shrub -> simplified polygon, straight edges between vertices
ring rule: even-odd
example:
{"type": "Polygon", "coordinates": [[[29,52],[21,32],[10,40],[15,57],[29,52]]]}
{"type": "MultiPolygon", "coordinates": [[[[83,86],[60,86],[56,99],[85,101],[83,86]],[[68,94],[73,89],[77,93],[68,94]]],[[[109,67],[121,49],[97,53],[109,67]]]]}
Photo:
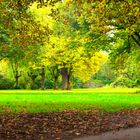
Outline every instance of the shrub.
{"type": "Polygon", "coordinates": [[[118,77],[116,81],[115,81],[110,85],[113,87],[129,87],[130,88],[137,87],[139,83],[139,80],[135,79],[137,80],[134,80],[127,78],[123,76],[119,77],[118,77]]]}
{"type": "Polygon", "coordinates": [[[48,89],[53,89],[53,81],[49,80],[45,80],[45,88],[48,89]]]}
{"type": "Polygon", "coordinates": [[[0,75],[0,89],[13,89],[14,87],[14,81],[11,80],[3,77],[3,76],[0,75]]]}
{"type": "Polygon", "coordinates": [[[81,80],[77,77],[72,77],[71,79],[72,87],[75,88],[82,88],[83,87],[83,83],[82,80],[81,80]]]}

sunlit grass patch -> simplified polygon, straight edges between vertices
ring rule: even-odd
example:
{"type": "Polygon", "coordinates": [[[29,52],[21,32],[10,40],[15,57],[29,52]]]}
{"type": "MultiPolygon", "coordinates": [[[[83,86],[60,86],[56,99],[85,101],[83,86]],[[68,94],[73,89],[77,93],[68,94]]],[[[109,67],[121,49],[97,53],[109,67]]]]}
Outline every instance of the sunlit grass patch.
{"type": "Polygon", "coordinates": [[[117,88],[119,89],[113,89],[101,88],[99,89],[79,89],[68,91],[64,91],[60,90],[56,91],[50,90],[41,91],[39,90],[35,91],[29,90],[13,90],[3,91],[5,90],[0,91],[0,112],[33,112],[31,113],[38,112],[56,112],[66,110],[84,110],[91,109],[89,110],[95,109],[99,109],[105,111],[109,111],[113,112],[122,110],[127,109],[133,109],[140,108],[140,95],[135,92],[139,89],[131,89],[125,88],[127,89],[123,89],[117,88]]]}

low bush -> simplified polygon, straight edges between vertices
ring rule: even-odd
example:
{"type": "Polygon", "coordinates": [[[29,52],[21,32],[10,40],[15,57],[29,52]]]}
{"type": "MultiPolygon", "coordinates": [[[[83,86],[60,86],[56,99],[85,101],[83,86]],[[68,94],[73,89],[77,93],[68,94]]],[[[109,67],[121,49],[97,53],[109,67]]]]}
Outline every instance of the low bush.
{"type": "Polygon", "coordinates": [[[139,80],[135,79],[137,80],[133,80],[122,76],[120,77],[118,77],[117,80],[116,80],[110,85],[113,87],[126,87],[131,88],[140,86],[139,85],[139,80]]]}
{"type": "Polygon", "coordinates": [[[14,87],[14,81],[11,80],[3,77],[3,76],[0,75],[0,89],[13,89],[14,87]]]}

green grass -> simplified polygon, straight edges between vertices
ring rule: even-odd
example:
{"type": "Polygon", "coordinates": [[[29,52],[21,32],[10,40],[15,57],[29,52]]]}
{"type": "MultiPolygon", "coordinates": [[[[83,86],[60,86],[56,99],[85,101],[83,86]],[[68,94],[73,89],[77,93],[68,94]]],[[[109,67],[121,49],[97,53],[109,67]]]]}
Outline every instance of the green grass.
{"type": "Polygon", "coordinates": [[[0,112],[30,112],[34,113],[39,112],[56,112],[66,110],[76,110],[95,109],[100,109],[104,111],[113,112],[114,112],[127,109],[135,109],[140,108],[140,94],[135,92],[140,90],[138,89],[132,89],[122,88],[124,89],[119,88],[115,89],[107,88],[102,88],[100,89],[77,89],[69,91],[64,91],[60,90],[56,91],[50,90],[43,91],[19,90],[1,90],[0,93],[0,112]]]}

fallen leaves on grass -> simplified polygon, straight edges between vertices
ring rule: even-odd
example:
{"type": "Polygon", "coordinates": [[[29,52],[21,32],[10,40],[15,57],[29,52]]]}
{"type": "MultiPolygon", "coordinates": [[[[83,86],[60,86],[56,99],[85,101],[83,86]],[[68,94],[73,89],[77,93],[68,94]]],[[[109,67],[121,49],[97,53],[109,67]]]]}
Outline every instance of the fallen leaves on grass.
{"type": "Polygon", "coordinates": [[[3,140],[71,140],[74,138],[72,137],[77,137],[87,135],[93,135],[112,130],[117,130],[121,128],[125,128],[132,127],[139,125],[140,125],[140,110],[130,110],[117,113],[104,113],[100,111],[96,110],[92,110],[94,111],[66,111],[55,113],[47,113],[29,114],[25,113],[17,114],[1,114],[0,119],[0,139],[3,140]]]}

